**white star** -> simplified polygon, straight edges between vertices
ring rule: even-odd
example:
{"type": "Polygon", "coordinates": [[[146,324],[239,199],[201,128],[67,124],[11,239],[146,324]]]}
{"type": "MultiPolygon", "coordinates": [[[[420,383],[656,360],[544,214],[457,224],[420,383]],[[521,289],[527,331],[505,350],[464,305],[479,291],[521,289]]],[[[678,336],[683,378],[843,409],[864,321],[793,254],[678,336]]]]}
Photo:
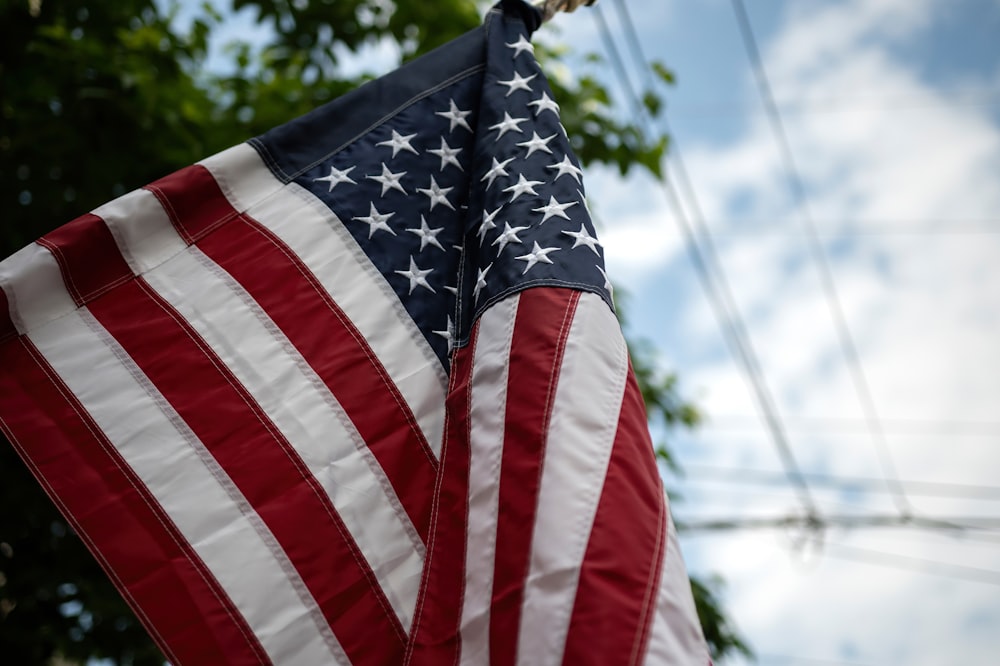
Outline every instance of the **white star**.
{"type": "Polygon", "coordinates": [[[433,210],[438,203],[442,203],[450,209],[455,210],[453,206],[448,200],[446,196],[454,187],[445,188],[441,188],[436,182],[432,175],[429,188],[417,188],[417,192],[425,194],[430,199],[430,210],[433,210]]]}
{"type": "Polygon", "coordinates": [[[348,182],[352,184],[358,184],[347,175],[356,167],[352,166],[342,171],[332,166],[330,168],[331,171],[329,175],[325,177],[315,178],[314,181],[329,182],[329,187],[328,192],[332,191],[336,185],[344,182],[348,182]]]}
{"type": "Polygon", "coordinates": [[[516,131],[519,133],[523,133],[519,126],[519,123],[526,122],[528,118],[512,118],[505,110],[504,115],[504,119],[499,123],[489,127],[490,130],[496,129],[499,130],[497,141],[508,131],[516,131]]]}
{"type": "Polygon", "coordinates": [[[528,103],[528,106],[532,106],[536,107],[534,112],[535,116],[539,116],[542,112],[547,110],[553,112],[558,116],[559,108],[558,104],[548,96],[544,90],[540,99],[528,103]]]}
{"type": "Polygon", "coordinates": [[[444,289],[449,292],[456,296],[457,296],[458,292],[458,290],[456,286],[449,286],[445,285],[444,289]]]}
{"type": "Polygon", "coordinates": [[[516,257],[517,260],[528,262],[522,274],[526,274],[526,272],[539,262],[551,264],[554,262],[546,256],[552,252],[559,250],[561,248],[553,247],[541,248],[536,240],[533,244],[532,251],[528,254],[516,257]]]}
{"type": "Polygon", "coordinates": [[[525,51],[534,54],[534,46],[526,39],[524,35],[520,35],[517,41],[513,43],[505,43],[505,45],[515,51],[513,58],[515,58],[521,53],[525,51]]]}
{"type": "Polygon", "coordinates": [[[480,292],[486,285],[485,277],[494,264],[490,263],[485,269],[479,269],[474,290],[474,302],[478,301],[478,297],[480,292]]]}
{"type": "Polygon", "coordinates": [[[383,198],[389,189],[395,189],[404,194],[407,194],[401,185],[400,180],[407,172],[392,173],[387,167],[383,161],[381,175],[377,176],[368,175],[367,178],[377,181],[382,185],[381,194],[383,198]]]}
{"type": "Polygon", "coordinates": [[[527,194],[538,195],[534,188],[535,185],[543,184],[543,181],[530,181],[526,180],[523,174],[519,174],[518,182],[511,186],[503,189],[503,192],[512,192],[511,203],[522,194],[529,193],[527,194]]]}
{"type": "Polygon", "coordinates": [[[412,294],[417,285],[424,287],[433,293],[437,293],[427,282],[426,276],[433,272],[434,269],[419,269],[415,262],[411,254],[409,269],[404,271],[400,270],[394,272],[405,277],[409,280],[409,293],[412,294]]]}
{"type": "Polygon", "coordinates": [[[456,156],[462,151],[462,148],[451,148],[446,142],[441,136],[441,149],[431,149],[426,152],[440,156],[441,160],[440,170],[443,171],[446,165],[451,164],[463,171],[463,169],[456,156]]]}
{"type": "Polygon", "coordinates": [[[518,143],[515,145],[528,148],[528,151],[526,157],[530,157],[535,151],[543,151],[550,154],[552,151],[548,148],[547,144],[556,137],[556,133],[544,139],[539,136],[536,132],[532,132],[532,138],[527,141],[518,143]]]}
{"type": "Polygon", "coordinates": [[[510,227],[509,223],[505,222],[505,228],[492,245],[499,245],[498,254],[503,252],[504,248],[511,243],[517,243],[519,244],[523,242],[517,235],[518,232],[528,229],[526,226],[510,227]]]}
{"type": "Polygon", "coordinates": [[[508,87],[508,90],[504,97],[510,96],[514,91],[521,89],[531,92],[532,88],[527,84],[538,75],[534,74],[527,78],[523,77],[517,72],[515,71],[514,76],[511,80],[505,81],[497,81],[498,85],[503,85],[508,87]]]}
{"type": "Polygon", "coordinates": [[[601,273],[605,280],[604,286],[612,297],[613,298],[614,291],[613,286],[610,282],[606,273],[604,269],[599,266],[596,266],[597,270],[601,273]]]}
{"type": "Polygon", "coordinates": [[[458,109],[453,99],[449,100],[450,107],[448,111],[440,112],[435,112],[436,115],[446,118],[450,121],[449,131],[453,131],[456,126],[460,126],[471,132],[472,130],[465,118],[471,114],[471,110],[465,111],[458,109]]]}
{"type": "Polygon", "coordinates": [[[543,217],[539,224],[543,223],[551,217],[557,216],[570,221],[570,217],[565,212],[566,209],[579,203],[575,201],[566,203],[560,203],[555,200],[554,196],[550,196],[549,203],[541,207],[532,209],[533,212],[539,212],[543,213],[543,217]]]}
{"type": "Polygon", "coordinates": [[[423,215],[421,215],[421,224],[419,228],[408,228],[405,230],[413,233],[420,238],[420,251],[422,252],[427,245],[433,245],[444,251],[444,249],[437,238],[437,235],[443,231],[443,227],[432,229],[428,226],[423,215]]]}
{"type": "Polygon", "coordinates": [[[580,230],[575,232],[564,230],[560,233],[576,238],[571,250],[581,245],[585,245],[591,249],[596,255],[600,256],[596,246],[602,245],[596,238],[591,236],[585,227],[585,225],[581,223],[580,230]]]}
{"type": "Polygon", "coordinates": [[[418,154],[417,150],[413,148],[410,142],[416,135],[416,133],[404,136],[399,134],[395,129],[392,129],[392,139],[375,144],[378,146],[387,146],[392,148],[392,156],[394,159],[400,150],[407,150],[414,154],[418,154]]]}
{"type": "Polygon", "coordinates": [[[559,170],[553,181],[557,181],[562,175],[571,175],[579,184],[581,181],[582,170],[573,164],[568,155],[565,155],[561,162],[547,166],[546,169],[555,169],[559,170]]]}
{"type": "Polygon", "coordinates": [[[480,239],[481,246],[488,230],[496,228],[494,221],[495,218],[502,208],[501,206],[491,213],[488,214],[483,210],[483,218],[478,233],[480,239]]]}
{"type": "Polygon", "coordinates": [[[499,163],[494,156],[492,159],[493,163],[491,168],[481,179],[481,181],[488,181],[486,188],[488,190],[498,176],[509,176],[509,172],[504,168],[515,158],[510,158],[499,163]]]}
{"type": "Polygon", "coordinates": [[[449,354],[452,350],[454,345],[454,326],[450,314],[447,318],[446,330],[436,330],[431,332],[442,337],[446,340],[449,354]]]}
{"type": "Polygon", "coordinates": [[[361,216],[352,218],[353,220],[362,221],[369,225],[369,240],[374,235],[375,231],[380,230],[386,231],[395,236],[396,232],[391,229],[387,224],[387,220],[395,214],[394,212],[383,214],[379,213],[372,202],[369,216],[361,216]]]}

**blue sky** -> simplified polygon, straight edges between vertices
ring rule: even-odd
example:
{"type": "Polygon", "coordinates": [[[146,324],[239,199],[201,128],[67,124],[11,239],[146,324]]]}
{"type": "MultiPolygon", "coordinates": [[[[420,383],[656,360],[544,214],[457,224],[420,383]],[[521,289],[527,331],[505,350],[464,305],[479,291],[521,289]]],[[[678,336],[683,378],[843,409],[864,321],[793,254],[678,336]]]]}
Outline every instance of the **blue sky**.
{"type": "MultiPolygon", "coordinates": [[[[1000,516],[997,500],[970,499],[971,485],[1000,487],[1000,70],[1000,2],[993,0],[746,0],[746,5],[842,308],[900,481],[951,484],[932,488],[904,482],[913,511],[919,516],[1000,516]]],[[[796,202],[752,75],[729,0],[627,0],[647,56],[669,65],[678,84],[667,92],[669,124],[688,171],[796,459],[806,472],[849,478],[885,477],[805,236],[802,209],[796,202]]],[[[764,664],[847,664],[877,666],[994,663],[1000,651],[1000,534],[989,530],[945,533],[898,529],[828,530],[821,544],[789,529],[683,534],[682,545],[690,570],[724,577],[726,608],[764,664]]],[[[644,173],[622,179],[608,169],[587,170],[588,193],[602,222],[610,275],[629,295],[630,331],[655,343],[663,370],[679,372],[682,388],[706,413],[704,428],[671,438],[688,478],[666,477],[684,499],[673,504],[677,519],[801,514],[801,503],[787,486],[710,480],[722,470],[783,471],[740,367],[733,361],[658,184],[644,173]]],[[[841,483],[837,489],[812,486],[821,513],[886,514],[896,510],[891,495],[861,483],[841,483]]],[[[582,8],[542,29],[536,39],[600,45],[593,9],[582,8]]],[[[394,63],[395,52],[383,44],[354,66],[377,70],[394,63]]],[[[615,0],[600,0],[622,51],[627,33],[616,21],[615,0]]],[[[247,36],[247,16],[230,18],[223,36],[247,36]]]]}

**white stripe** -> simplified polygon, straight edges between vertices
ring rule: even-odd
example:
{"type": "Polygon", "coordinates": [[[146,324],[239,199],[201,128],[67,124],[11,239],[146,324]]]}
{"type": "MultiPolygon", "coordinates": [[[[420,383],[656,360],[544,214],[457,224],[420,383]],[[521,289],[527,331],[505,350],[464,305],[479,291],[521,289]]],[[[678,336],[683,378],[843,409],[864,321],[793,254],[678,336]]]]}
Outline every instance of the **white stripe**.
{"type": "Polygon", "coordinates": [[[627,350],[617,320],[604,301],[594,293],[583,293],[580,297],[561,363],[543,464],[528,576],[526,581],[518,641],[518,663],[528,665],[561,663],[580,572],[613,447],[628,370],[627,350]]]}
{"type": "Polygon", "coordinates": [[[77,306],[65,287],[61,272],[55,259],[48,250],[38,244],[31,244],[0,262],[0,283],[8,296],[11,318],[15,327],[20,334],[26,334],[32,330],[73,311],[77,306]]]}
{"type": "Polygon", "coordinates": [[[211,172],[234,208],[249,215],[273,232],[292,249],[312,272],[365,338],[409,406],[434,455],[440,456],[447,378],[439,360],[384,278],[363,252],[344,225],[323,202],[294,182],[281,187],[251,145],[240,144],[201,162],[211,172]]]}
{"type": "Polygon", "coordinates": [[[423,565],[423,545],[378,462],[328,388],[264,312],[237,283],[194,246],[144,276],[151,286],[182,314],[245,387],[294,448],[327,494],[371,567],[405,630],[409,630],[423,565]]]}
{"type": "Polygon", "coordinates": [[[86,309],[81,309],[32,332],[29,337],[146,486],[214,575],[259,639],[265,651],[277,663],[346,663],[346,658],[316,604],[267,528],[200,442],[136,366],[86,309]]]}
{"type": "Polygon", "coordinates": [[[643,663],[649,666],[707,666],[710,662],[693,598],[689,581],[678,544],[675,527],[667,504],[668,528],[668,538],[665,548],[663,567],[646,656],[643,663]]]}
{"type": "Polygon", "coordinates": [[[155,196],[147,190],[139,189],[128,193],[95,209],[93,213],[105,221],[134,274],[141,275],[181,252],[187,247],[187,243],[181,238],[155,196]]]}
{"type": "Polygon", "coordinates": [[[489,663],[489,631],[498,520],[499,480],[503,445],[510,349],[519,298],[514,296],[495,305],[482,316],[473,359],[470,404],[470,454],[468,528],[466,554],[465,587],[461,620],[461,665],[489,663]]]}

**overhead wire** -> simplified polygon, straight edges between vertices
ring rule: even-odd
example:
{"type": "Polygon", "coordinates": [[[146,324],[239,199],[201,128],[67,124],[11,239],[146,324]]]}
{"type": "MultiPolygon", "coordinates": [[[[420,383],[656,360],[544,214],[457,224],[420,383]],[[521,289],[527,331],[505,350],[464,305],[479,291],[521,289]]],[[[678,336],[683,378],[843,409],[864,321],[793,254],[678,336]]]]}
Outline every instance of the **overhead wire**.
{"type": "Polygon", "coordinates": [[[765,109],[777,142],[792,192],[800,211],[800,218],[806,230],[806,237],[811,256],[817,265],[825,300],[831,313],[840,346],[847,362],[854,387],[870,430],[874,447],[887,485],[891,490],[898,511],[905,516],[913,512],[912,506],[898,479],[898,475],[870,388],[834,282],[833,274],[812,218],[805,187],[795,160],[784,124],[774,99],[752,27],[743,0],[731,0],[742,40],[749,59],[765,109]]]}
{"type": "Polygon", "coordinates": [[[827,542],[824,546],[824,554],[835,558],[898,569],[985,584],[1000,585],[1000,571],[991,570],[892,553],[876,550],[827,542]]]}
{"type": "MultiPolygon", "coordinates": [[[[766,384],[754,349],[730,290],[711,238],[704,233],[700,207],[694,206],[697,215],[689,216],[671,179],[665,176],[659,182],[681,230],[689,256],[712,308],[719,320],[723,336],[747,379],[782,465],[809,517],[816,519],[819,512],[787,437],[784,426],[774,400],[766,384]]],[[[600,5],[595,5],[592,11],[613,66],[631,98],[636,122],[642,122],[648,130],[651,123],[627,73],[600,5]]],[[[671,152],[678,166],[679,182],[687,182],[686,174],[675,138],[671,152]]],[[[697,203],[688,182],[688,200],[697,203]]]]}
{"type": "MultiPolygon", "coordinates": [[[[683,480],[697,482],[719,482],[729,484],[765,486],[785,486],[788,480],[783,473],[774,471],[742,468],[732,468],[686,463],[684,469],[683,480]]],[[[967,499],[983,501],[1000,501],[1000,486],[908,480],[901,480],[909,495],[953,499],[967,499]]],[[[805,473],[805,477],[812,487],[847,492],[890,492],[884,485],[884,480],[876,477],[861,477],[805,473]]]]}

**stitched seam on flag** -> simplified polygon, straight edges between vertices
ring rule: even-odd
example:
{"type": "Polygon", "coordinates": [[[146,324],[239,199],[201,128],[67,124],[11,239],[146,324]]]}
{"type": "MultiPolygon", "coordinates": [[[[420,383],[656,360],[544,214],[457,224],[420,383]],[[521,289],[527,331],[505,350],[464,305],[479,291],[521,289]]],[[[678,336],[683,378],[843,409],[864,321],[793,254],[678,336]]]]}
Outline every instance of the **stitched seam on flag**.
{"type": "Polygon", "coordinates": [[[235,209],[216,220],[208,224],[196,234],[191,234],[186,228],[169,199],[160,187],[150,183],[143,188],[154,194],[160,202],[178,232],[188,245],[194,244],[214,231],[221,226],[239,217],[241,213],[235,209]]]}
{"type": "MultiPolygon", "coordinates": [[[[287,193],[296,196],[305,205],[315,210],[324,222],[352,254],[365,272],[365,276],[385,295],[386,299],[390,302],[400,324],[404,326],[424,357],[435,373],[444,388],[450,380],[439,359],[402,303],[385,276],[378,269],[337,215],[311,192],[297,183],[291,183],[284,189],[287,193]]],[[[328,294],[317,277],[317,282],[322,293],[328,294]]],[[[307,271],[309,267],[302,262],[307,271]]],[[[278,237],[279,244],[284,242],[278,237]]],[[[257,222],[266,230],[266,226],[257,222]]]]}
{"type": "Polygon", "coordinates": [[[657,589],[660,576],[665,562],[666,546],[665,495],[661,491],[659,495],[659,526],[657,538],[657,547],[654,552],[654,557],[643,598],[643,612],[630,656],[630,664],[637,664],[642,655],[643,649],[647,642],[649,628],[652,621],[655,602],[655,597],[654,593],[657,589]]]}
{"type": "MultiPolygon", "coordinates": [[[[464,608],[466,589],[464,582],[465,578],[465,565],[468,555],[468,533],[470,502],[466,498],[464,524],[466,532],[460,540],[462,553],[459,561],[463,563],[463,569],[459,591],[459,596],[457,605],[456,622],[453,628],[456,646],[451,666],[458,666],[461,659],[461,630],[462,608],[464,608]]],[[[468,359],[470,367],[463,410],[466,418],[466,430],[464,440],[467,444],[469,463],[466,473],[467,480],[465,494],[468,499],[471,477],[471,444],[472,420],[469,416],[472,400],[473,377],[475,369],[474,347],[468,359]]]]}
{"type": "MultiPolygon", "coordinates": [[[[551,418],[554,408],[554,401],[558,380],[571,327],[580,297],[580,291],[572,291],[565,306],[563,317],[558,334],[548,381],[541,430],[543,434],[540,448],[538,454],[541,462],[538,466],[537,476],[535,486],[539,491],[535,493],[534,503],[533,520],[537,520],[541,485],[544,468],[544,462],[548,445],[549,429],[551,418]]],[[[531,561],[530,553],[534,551],[534,530],[532,529],[528,545],[529,556],[525,561],[525,571],[521,572],[520,580],[526,581],[530,573],[531,561]]],[[[511,640],[515,642],[514,659],[516,664],[520,657],[517,653],[519,646],[519,640],[520,616],[517,628],[511,640]]],[[[522,592],[521,603],[523,604],[524,598],[522,592]]],[[[521,616],[521,608],[517,613],[521,616]]]]}
{"type": "Polygon", "coordinates": [[[60,247],[44,238],[40,238],[35,242],[51,252],[58,263],[62,275],[72,296],[78,307],[84,305],[116,287],[133,279],[133,275],[122,276],[85,294],[80,291],[73,278],[73,274],[65,257],[60,247]]]}
{"type": "Polygon", "coordinates": [[[375,121],[369,126],[328,153],[290,175],[281,168],[267,147],[259,137],[254,137],[247,142],[257,150],[270,170],[280,175],[280,180],[285,183],[292,181],[308,171],[327,161],[336,154],[394,117],[414,104],[456,83],[485,69],[485,64],[479,64],[455,74],[447,79],[411,98],[375,121]]]}
{"type": "Polygon", "coordinates": [[[142,625],[149,630],[155,643],[165,654],[172,663],[180,663],[172,650],[145,613],[141,606],[137,603],[99,549],[69,509],[62,501],[34,463],[28,456],[25,449],[13,434],[2,417],[0,417],[0,430],[16,449],[36,480],[45,490],[47,495],[53,502],[71,525],[76,533],[87,545],[90,551],[99,562],[104,572],[113,580],[115,587],[121,594],[135,614],[146,620],[142,625]]]}
{"type": "Polygon", "coordinates": [[[191,255],[207,270],[226,283],[263,327],[267,330],[308,380],[327,406],[344,427],[358,452],[363,458],[382,489],[386,499],[421,558],[425,557],[425,545],[401,503],[385,472],[349,417],[329,388],[316,373],[283,332],[244,288],[228,273],[195,246],[190,246],[191,255]]]}
{"type": "MultiPolygon", "coordinates": [[[[71,510],[63,502],[22,447],[18,443],[18,447],[22,452],[22,458],[31,469],[34,476],[46,489],[49,496],[60,508],[62,512],[74,525],[78,534],[87,542],[91,550],[101,562],[105,571],[114,581],[116,587],[127,600],[135,612],[146,620],[145,624],[150,630],[159,646],[176,659],[164,638],[129,591],[127,587],[107,561],[101,550],[82,527],[71,510]]],[[[73,394],[64,388],[62,380],[53,371],[46,360],[29,340],[22,338],[21,344],[56,389],[68,403],[107,454],[155,515],[157,513],[149,503],[126,471],[119,465],[114,447],[107,442],[101,431],[92,424],[89,415],[73,394]]],[[[13,434],[0,416],[0,423],[11,442],[16,443],[13,434]]]]}
{"type": "MultiPolygon", "coordinates": [[[[259,194],[251,201],[244,201],[241,208],[234,203],[240,200],[225,173],[225,169],[220,169],[218,164],[209,163],[205,160],[196,164],[207,171],[213,178],[230,206],[239,213],[245,213],[251,208],[265,201],[285,189],[287,184],[276,178],[272,187],[267,188],[263,194],[259,194]]],[[[255,152],[258,158],[263,159],[259,152],[255,152]]],[[[235,180],[240,181],[239,176],[235,180]]],[[[273,172],[269,175],[273,177],[273,172]]]]}
{"type": "Polygon", "coordinates": [[[118,342],[87,310],[83,308],[84,321],[111,352],[155,404],[181,437],[195,453],[208,472],[216,481],[247,521],[274,558],[290,585],[299,597],[329,649],[339,658],[338,663],[348,663],[347,658],[315,599],[269,528],[226,472],[208,449],[118,342]]]}
{"type": "Polygon", "coordinates": [[[12,323],[15,329],[15,335],[12,337],[18,337],[30,333],[20,314],[18,303],[18,297],[16,291],[8,281],[4,280],[2,275],[0,275],[0,289],[3,289],[7,297],[8,305],[8,312],[12,323]]]}
{"type": "MultiPolygon", "coordinates": [[[[504,386],[504,404],[495,406],[505,414],[508,393],[510,364],[509,360],[510,350],[517,318],[517,311],[518,301],[513,304],[512,312],[505,322],[503,336],[505,343],[506,358],[503,363],[502,378],[498,384],[504,386]]],[[[487,551],[493,559],[493,565],[487,570],[490,581],[490,587],[488,599],[492,598],[492,591],[495,575],[497,529],[495,525],[494,528],[488,531],[487,551]]],[[[500,443],[499,450],[495,456],[488,475],[492,479],[499,479],[503,460],[503,448],[504,434],[506,430],[506,423],[501,419],[503,429],[495,435],[500,443]]],[[[467,437],[470,444],[470,486],[467,492],[467,496],[471,491],[472,421],[470,417],[467,437]]],[[[470,376],[469,402],[470,412],[472,404],[471,397],[475,366],[473,366],[473,372],[470,376]]],[[[487,644],[487,655],[489,648],[489,622],[485,633],[487,644]]],[[[471,501],[467,503],[466,520],[468,526],[471,501]]],[[[464,601],[465,587],[463,583],[462,592],[462,602],[459,608],[464,609],[464,601]]],[[[461,637],[461,624],[462,616],[460,611],[458,632],[461,637]]],[[[469,357],[474,361],[476,349],[472,349],[469,357]]],[[[486,610],[487,616],[491,610],[491,603],[486,603],[486,610]]],[[[460,649],[455,662],[459,663],[461,659],[460,649]]],[[[497,493],[497,504],[499,504],[499,487],[497,493]]],[[[468,533],[463,543],[468,544],[468,533]]],[[[462,561],[468,561],[466,556],[462,561]]],[[[499,512],[499,505],[495,510],[499,512]]],[[[464,646],[464,641],[459,644],[464,646]]]]}
{"type": "Polygon", "coordinates": [[[589,292],[597,295],[614,310],[605,293],[593,285],[588,283],[576,282],[551,278],[539,278],[526,281],[521,281],[488,298],[475,307],[472,322],[476,322],[490,306],[511,295],[522,292],[527,289],[535,287],[557,287],[589,292]]]}
{"type": "Polygon", "coordinates": [[[438,470],[438,462],[415,418],[407,403],[378,358],[371,349],[363,335],[359,332],[352,322],[333,300],[319,281],[297,255],[268,229],[256,221],[241,214],[239,218],[252,228],[256,230],[278,250],[283,253],[312,287],[331,312],[342,324],[371,363],[372,367],[399,408],[417,440],[420,450],[427,458],[434,470],[438,470]]]}
{"type": "Polygon", "coordinates": [[[361,553],[353,537],[344,525],[325,492],[294,449],[270,421],[243,385],[233,376],[230,371],[182,317],[148,285],[145,280],[139,279],[137,285],[172,318],[236,392],[247,407],[287,457],[308,487],[312,490],[324,511],[344,540],[347,549],[368,581],[373,595],[385,613],[390,624],[403,641],[406,642],[406,634],[397,615],[388,603],[383,591],[371,567],[361,553]]]}
{"type": "MultiPolygon", "coordinates": [[[[600,501],[607,483],[607,475],[613,453],[622,398],[627,387],[628,353],[622,338],[618,337],[615,341],[615,351],[618,357],[618,366],[612,376],[621,378],[621,390],[607,396],[606,405],[618,406],[619,410],[614,420],[608,419],[604,428],[599,434],[608,444],[597,458],[592,461],[596,465],[601,465],[605,471],[600,483],[586,488],[584,497],[591,510],[578,515],[573,532],[587,534],[580,557],[585,556],[593,530],[595,520],[600,507],[600,501]]],[[[566,619],[565,629],[562,633],[563,648],[564,650],[575,603],[570,603],[561,608],[556,618],[561,622],[566,619]]],[[[582,564],[582,560],[576,568],[574,599],[578,593],[582,564]]],[[[572,325],[586,327],[578,305],[572,325]]],[[[588,309],[582,312],[591,313],[595,311],[588,309]]],[[[595,439],[599,433],[594,433],[595,439]]]]}
{"type": "MultiPolygon", "coordinates": [[[[430,577],[434,550],[437,534],[438,513],[444,477],[443,470],[450,441],[449,428],[451,417],[451,411],[446,409],[441,452],[442,468],[436,476],[435,485],[431,505],[431,519],[425,564],[410,634],[414,640],[417,636],[426,597],[427,583],[430,577]]],[[[450,396],[455,384],[462,373],[453,365],[449,380],[447,395],[450,396]]],[[[415,641],[409,639],[404,656],[404,666],[408,666],[412,658],[415,641]]],[[[472,384],[471,379],[472,371],[470,367],[465,400],[471,401],[472,384]]],[[[470,341],[473,347],[468,363],[473,364],[476,339],[474,332],[470,341]]],[[[471,431],[471,423],[467,418],[467,441],[471,431]]],[[[460,593],[464,602],[464,583],[460,593]]],[[[465,548],[465,539],[462,539],[463,549],[465,548]]],[[[458,615],[460,623],[461,615],[460,609],[458,615]]]]}
{"type": "MultiPolygon", "coordinates": [[[[188,560],[231,619],[261,663],[271,663],[253,633],[248,634],[245,620],[235,607],[215,576],[197,553],[180,534],[180,530],[155,498],[140,480],[137,484],[137,475],[118,450],[109,440],[74,393],[68,389],[45,358],[32,343],[23,344],[29,353],[57,390],[70,405],[110,459],[129,483],[163,528],[166,533],[188,560]]],[[[124,582],[119,586],[124,590],[124,582]]]]}
{"type": "Polygon", "coordinates": [[[340,518],[325,492],[305,465],[296,451],[263,413],[260,407],[239,381],[231,375],[231,371],[218,359],[214,353],[189,326],[186,321],[143,280],[139,280],[139,285],[147,295],[163,309],[166,314],[172,318],[236,392],[258,421],[288,458],[305,483],[310,487],[323,509],[345,541],[348,550],[369,582],[376,599],[388,616],[390,623],[405,642],[406,637],[398,618],[388,603],[374,573],[361,553],[352,536],[344,527],[340,518]]]}

